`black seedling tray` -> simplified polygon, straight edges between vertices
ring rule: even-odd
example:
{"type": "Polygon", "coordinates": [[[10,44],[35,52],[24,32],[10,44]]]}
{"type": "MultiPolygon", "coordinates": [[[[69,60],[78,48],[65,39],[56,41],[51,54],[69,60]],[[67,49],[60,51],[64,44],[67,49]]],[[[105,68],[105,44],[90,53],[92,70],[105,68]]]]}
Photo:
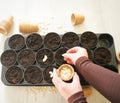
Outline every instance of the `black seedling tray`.
{"type": "MultiPolygon", "coordinates": [[[[87,38],[81,34],[77,34],[73,32],[68,32],[62,35],[56,36],[56,37],[53,35],[58,33],[56,33],[51,32],[47,34],[53,34],[52,36],[48,37],[48,39],[46,39],[46,36],[41,36],[42,40],[42,42],[36,42],[40,39],[33,40],[29,42],[32,44],[28,45],[26,41],[27,41],[28,36],[25,36],[19,34],[15,34],[21,36],[24,38],[24,42],[21,48],[16,45],[20,44],[18,39],[13,46],[15,45],[16,48],[10,47],[9,42],[11,37],[7,38],[5,42],[4,49],[4,51],[8,50],[12,50],[15,51],[16,55],[16,61],[11,66],[10,64],[6,66],[6,65],[2,65],[2,69],[1,78],[4,84],[10,86],[53,86],[53,85],[49,76],[48,72],[52,70],[54,67],[57,68],[61,65],[66,63],[63,59],[62,54],[66,52],[66,50],[75,46],[80,46],[85,47],[88,51],[89,59],[95,63],[104,67],[114,72],[118,72],[118,68],[117,64],[116,55],[113,37],[109,34],[105,33],[96,33],[95,36],[97,37],[92,37],[92,32],[87,31],[82,34],[87,34],[87,38]],[[27,54],[23,55],[27,58],[29,58],[29,60],[28,64],[24,64],[21,60],[21,57],[19,57],[21,51],[24,51],[25,49],[29,50],[33,52],[35,57],[33,60],[33,62],[31,62],[30,58],[33,58],[32,55],[27,54]],[[22,74],[20,75],[17,70],[15,73],[14,70],[10,72],[12,73],[10,74],[6,74],[7,71],[10,71],[10,68],[14,66],[16,66],[20,68],[22,74]],[[32,73],[32,69],[30,72],[30,66],[37,66],[37,68],[39,68],[41,72],[35,70],[33,75],[32,73]],[[96,55],[98,55],[102,56],[101,58],[97,57],[95,57],[95,52],[96,52],[98,48],[101,48],[102,49],[102,53],[96,53],[96,55]],[[37,45],[37,43],[42,43],[41,44],[40,46],[36,48],[31,48],[34,43],[37,45]],[[103,51],[107,49],[109,52],[110,53],[103,51]],[[46,54],[48,50],[48,53],[50,53],[51,51],[52,54],[46,54]],[[26,72],[29,68],[29,72],[27,74],[26,72]],[[102,60],[104,59],[109,59],[107,60],[102,60]],[[82,40],[82,36],[84,37],[82,40]],[[107,53],[107,57],[106,55],[105,53],[107,53]],[[9,80],[7,79],[5,78],[9,78],[9,80]],[[94,45],[90,44],[93,43],[94,45]],[[36,76],[38,76],[38,77],[37,79],[36,76]],[[41,54],[42,52],[43,54],[43,55],[41,54]],[[23,64],[23,65],[21,64],[22,62],[23,64]],[[49,43],[44,43],[47,42],[49,43]],[[43,61],[40,60],[42,59],[43,61]],[[47,70],[45,69],[48,68],[47,70]],[[39,75],[41,76],[40,78],[39,75]],[[75,34],[75,38],[74,36],[75,34]],[[85,43],[84,41],[85,39],[85,43]],[[47,71],[47,75],[46,73],[47,71]]],[[[86,81],[81,75],[82,74],[78,73],[80,77],[81,83],[83,85],[89,85],[86,81]]],[[[78,70],[73,66],[76,72],[78,70]]],[[[2,61],[2,55],[1,58],[1,63],[3,64],[2,61]]],[[[29,35],[35,34],[37,33],[33,33],[29,35]]],[[[11,58],[13,57],[10,57],[5,60],[11,58]]],[[[13,34],[12,38],[14,36],[13,34]]]]}

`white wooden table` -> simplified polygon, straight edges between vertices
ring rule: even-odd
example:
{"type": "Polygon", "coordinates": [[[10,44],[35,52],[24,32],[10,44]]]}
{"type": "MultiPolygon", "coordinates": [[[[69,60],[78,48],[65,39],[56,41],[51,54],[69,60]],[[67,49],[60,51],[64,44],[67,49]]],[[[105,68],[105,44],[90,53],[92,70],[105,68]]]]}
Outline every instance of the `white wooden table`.
{"type": "MultiPolygon", "coordinates": [[[[41,29],[40,34],[44,35],[48,32],[53,31],[62,34],[68,31],[73,31],[77,33],[81,33],[88,30],[92,31],[96,33],[110,33],[114,38],[116,53],[119,51],[120,53],[120,41],[119,43],[120,35],[120,0],[0,0],[0,20],[4,19],[10,15],[14,15],[15,25],[14,29],[12,33],[12,34],[19,33],[19,29],[18,26],[19,22],[23,20],[26,21],[31,21],[37,23],[39,23],[39,25],[41,29]],[[76,26],[72,26],[70,17],[73,12],[82,13],[85,17],[85,22],[81,25],[76,26]]],[[[43,88],[37,87],[12,87],[6,86],[0,81],[0,103],[67,103],[67,101],[59,94],[57,90],[52,87],[41,87],[43,88]]],[[[98,92],[93,88],[92,89],[92,94],[91,96],[87,98],[88,102],[89,103],[108,103],[110,102],[106,99],[98,92]]],[[[3,51],[4,45],[4,43],[5,39],[9,36],[4,36],[0,34],[0,56],[3,51]]],[[[0,63],[0,65],[0,74],[2,67],[0,63]]]]}

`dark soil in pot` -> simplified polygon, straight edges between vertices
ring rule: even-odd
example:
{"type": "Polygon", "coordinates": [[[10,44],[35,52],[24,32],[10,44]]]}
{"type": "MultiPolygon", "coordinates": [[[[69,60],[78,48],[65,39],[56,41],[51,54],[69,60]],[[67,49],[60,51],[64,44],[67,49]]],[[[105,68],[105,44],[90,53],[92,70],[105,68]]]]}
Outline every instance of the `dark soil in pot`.
{"type": "Polygon", "coordinates": [[[85,48],[90,49],[94,49],[96,46],[97,42],[97,38],[96,34],[95,34],[92,32],[85,32],[81,35],[80,40],[81,38],[81,45],[85,48]]]}
{"type": "Polygon", "coordinates": [[[67,52],[65,51],[69,50],[68,49],[64,47],[59,49],[58,49],[55,54],[55,60],[57,65],[67,64],[66,63],[66,61],[64,61],[64,57],[61,55],[67,52]]]}
{"type": "Polygon", "coordinates": [[[16,84],[21,82],[23,78],[23,72],[20,68],[16,66],[11,66],[13,67],[10,67],[7,71],[5,75],[7,81],[12,84],[16,84]]]}
{"type": "Polygon", "coordinates": [[[102,65],[107,64],[111,62],[112,56],[109,50],[103,47],[101,47],[97,48],[94,52],[94,61],[97,63],[102,65]]]}
{"type": "Polygon", "coordinates": [[[42,49],[38,51],[36,55],[36,60],[38,64],[42,67],[46,67],[52,64],[53,64],[54,60],[54,56],[52,51],[48,49],[42,49]]]}
{"type": "Polygon", "coordinates": [[[16,34],[11,37],[10,38],[8,42],[10,48],[16,50],[16,51],[20,50],[25,47],[25,40],[23,36],[19,34],[16,34]]]}
{"type": "Polygon", "coordinates": [[[30,49],[25,49],[21,51],[18,56],[18,63],[24,67],[26,68],[27,67],[31,65],[35,62],[35,56],[34,52],[30,49]]]}
{"type": "Polygon", "coordinates": [[[43,41],[41,36],[40,35],[40,34],[35,33],[31,33],[26,39],[26,43],[28,47],[29,48],[33,50],[37,50],[42,47],[42,45],[43,41]]]}
{"type": "Polygon", "coordinates": [[[9,67],[15,64],[17,59],[17,55],[15,51],[13,50],[7,50],[3,52],[1,56],[1,61],[2,65],[6,66],[4,67],[9,67]]]}
{"type": "Polygon", "coordinates": [[[62,45],[65,47],[71,48],[75,46],[79,46],[79,37],[76,33],[72,32],[68,32],[64,34],[62,38],[62,45]]]}
{"type": "Polygon", "coordinates": [[[40,68],[36,66],[29,66],[25,72],[24,76],[26,81],[29,83],[34,84],[40,83],[41,82],[43,78],[42,77],[42,72],[40,68]]]}
{"type": "Polygon", "coordinates": [[[60,47],[61,43],[61,39],[59,35],[56,33],[52,32],[50,33],[49,33],[45,36],[44,41],[45,46],[48,48],[52,50],[55,50],[60,47]]]}
{"type": "Polygon", "coordinates": [[[45,81],[51,84],[54,84],[52,82],[52,78],[50,76],[49,72],[52,71],[53,73],[53,69],[58,67],[56,66],[48,66],[44,71],[43,73],[45,81]]]}

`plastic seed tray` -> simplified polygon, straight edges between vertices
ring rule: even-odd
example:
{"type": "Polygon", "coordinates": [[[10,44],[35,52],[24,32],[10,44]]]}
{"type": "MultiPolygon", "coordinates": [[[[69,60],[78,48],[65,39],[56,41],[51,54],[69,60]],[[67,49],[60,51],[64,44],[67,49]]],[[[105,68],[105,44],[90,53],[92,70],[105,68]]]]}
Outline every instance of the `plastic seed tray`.
{"type": "MultiPolygon", "coordinates": [[[[104,67],[114,72],[118,72],[114,43],[113,37],[109,34],[105,33],[98,34],[88,31],[81,34],[77,34],[73,32],[68,32],[62,35],[52,32],[49,33],[44,36],[39,35],[41,34],[36,33],[32,33],[27,36],[24,36],[19,34],[15,34],[10,37],[6,39],[4,46],[4,51],[1,56],[2,69],[1,78],[4,84],[10,86],[52,86],[53,84],[49,74],[50,73],[48,72],[53,70],[53,68],[57,68],[61,65],[66,63],[63,58],[62,55],[64,53],[70,48],[74,47],[75,46],[81,46],[87,49],[89,57],[89,59],[95,63],[104,67]]],[[[86,81],[81,75],[82,74],[78,73],[80,77],[81,83],[83,85],[89,85],[86,81]]],[[[78,70],[73,66],[76,72],[78,70]]]]}

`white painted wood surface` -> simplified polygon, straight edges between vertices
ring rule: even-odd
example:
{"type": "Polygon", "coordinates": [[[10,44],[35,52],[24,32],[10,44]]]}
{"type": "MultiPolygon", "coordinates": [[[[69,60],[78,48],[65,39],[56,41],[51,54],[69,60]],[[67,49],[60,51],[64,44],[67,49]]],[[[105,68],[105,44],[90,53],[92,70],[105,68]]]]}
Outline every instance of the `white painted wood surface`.
{"type": "MultiPolygon", "coordinates": [[[[31,21],[37,23],[39,23],[39,25],[41,29],[40,34],[44,35],[48,32],[53,31],[62,34],[68,31],[73,31],[77,33],[81,33],[88,30],[92,31],[96,33],[110,33],[114,38],[116,53],[120,51],[120,40],[119,42],[120,36],[120,0],[0,0],[0,20],[7,18],[9,15],[13,15],[14,17],[15,22],[15,26],[13,31],[12,34],[19,33],[19,29],[18,26],[19,22],[23,20],[26,21],[31,21]],[[82,13],[85,17],[85,22],[81,25],[76,26],[72,26],[71,22],[70,17],[73,12],[82,13]]],[[[13,87],[5,86],[0,80],[0,103],[67,103],[67,101],[59,94],[57,90],[56,90],[52,87],[46,87],[42,88],[38,87],[13,87]]],[[[92,94],[91,96],[87,98],[88,103],[108,103],[110,102],[106,99],[98,92],[93,88],[91,86],[92,90],[92,94]]],[[[4,36],[0,34],[0,55],[3,51],[4,43],[5,39],[9,36],[4,36]]],[[[0,74],[2,67],[0,63],[0,65],[0,74]]]]}

